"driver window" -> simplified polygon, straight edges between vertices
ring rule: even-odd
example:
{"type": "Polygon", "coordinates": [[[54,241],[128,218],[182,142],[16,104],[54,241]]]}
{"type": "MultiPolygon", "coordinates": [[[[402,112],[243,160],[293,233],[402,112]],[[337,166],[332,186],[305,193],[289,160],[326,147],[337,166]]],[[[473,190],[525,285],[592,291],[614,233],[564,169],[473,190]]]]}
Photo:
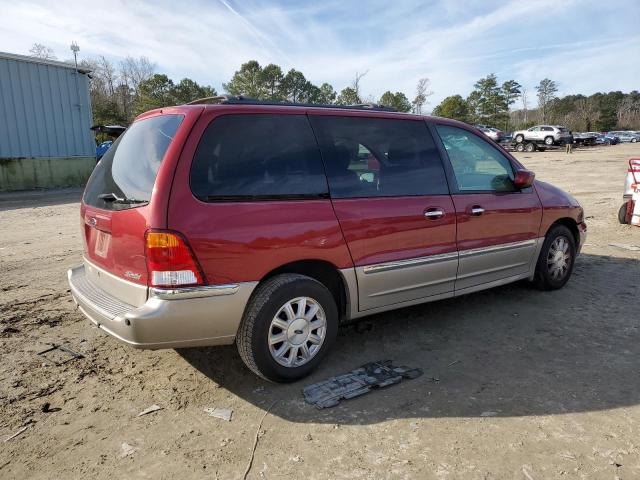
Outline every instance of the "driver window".
{"type": "Polygon", "coordinates": [[[446,150],[454,172],[458,188],[461,192],[474,191],[510,192],[516,190],[513,183],[514,175],[513,169],[509,160],[494,147],[482,139],[466,130],[455,127],[442,125],[436,125],[436,129],[446,150]]]}

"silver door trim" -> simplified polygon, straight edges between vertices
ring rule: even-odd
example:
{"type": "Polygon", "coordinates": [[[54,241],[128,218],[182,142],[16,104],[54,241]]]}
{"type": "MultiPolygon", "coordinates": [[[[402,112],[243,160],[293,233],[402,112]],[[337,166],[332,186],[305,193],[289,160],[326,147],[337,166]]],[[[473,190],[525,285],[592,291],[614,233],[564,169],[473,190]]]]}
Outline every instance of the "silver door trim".
{"type": "Polygon", "coordinates": [[[404,292],[417,289],[440,284],[453,281],[457,278],[453,275],[452,277],[444,278],[428,282],[424,282],[419,284],[382,291],[368,295],[369,298],[375,297],[404,292]]]}
{"type": "Polygon", "coordinates": [[[365,275],[403,268],[411,267],[434,263],[455,259],[458,257],[458,252],[450,252],[452,253],[439,254],[428,256],[382,263],[380,264],[376,264],[363,267],[363,272],[365,275]]]}
{"type": "Polygon", "coordinates": [[[389,262],[374,264],[363,267],[364,274],[369,274],[404,268],[439,262],[453,259],[457,257],[464,258],[477,255],[527,247],[535,245],[539,239],[531,239],[529,240],[521,241],[464,250],[457,252],[446,253],[389,262]]]}
{"type": "MultiPolygon", "coordinates": [[[[488,268],[483,270],[456,276],[458,280],[474,277],[480,275],[485,275],[485,274],[498,272],[503,270],[507,270],[529,264],[529,260],[524,262],[520,262],[501,266],[497,267],[488,268]]],[[[526,276],[528,276],[528,272],[527,270],[526,276]]],[[[468,286],[464,288],[469,288],[468,286]]]]}
{"type": "MultiPolygon", "coordinates": [[[[496,245],[422,257],[370,265],[362,267],[355,267],[340,270],[348,290],[346,316],[347,320],[364,316],[378,312],[390,310],[404,306],[418,304],[484,289],[525,278],[532,279],[540,250],[544,241],[544,236],[533,239],[496,245]],[[373,274],[454,260],[490,253],[512,250],[535,246],[530,262],[528,272],[516,276],[512,276],[478,285],[461,289],[455,292],[449,292],[425,297],[409,301],[393,302],[387,305],[366,309],[360,309],[360,288],[358,276],[363,275],[360,279],[362,281],[373,274]]],[[[400,289],[392,289],[374,294],[375,297],[398,292],[407,289],[404,287],[400,289]]],[[[415,286],[415,288],[432,285],[432,281],[427,283],[415,286]]],[[[442,282],[436,281],[436,283],[445,283],[455,279],[443,278],[442,282]]],[[[516,266],[510,265],[509,268],[516,266]]]]}
{"type": "Polygon", "coordinates": [[[464,258],[483,254],[516,249],[533,246],[538,242],[538,239],[531,239],[529,240],[507,243],[472,249],[461,250],[459,253],[460,258],[464,258]]]}

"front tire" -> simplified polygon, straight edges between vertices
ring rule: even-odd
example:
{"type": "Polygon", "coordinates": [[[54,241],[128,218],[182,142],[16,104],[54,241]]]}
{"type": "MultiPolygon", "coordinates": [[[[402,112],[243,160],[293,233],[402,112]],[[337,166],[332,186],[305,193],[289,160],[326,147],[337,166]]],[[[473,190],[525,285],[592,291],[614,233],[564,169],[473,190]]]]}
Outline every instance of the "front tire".
{"type": "Polygon", "coordinates": [[[566,226],[562,225],[557,225],[550,229],[546,237],[539,256],[537,263],[533,282],[536,287],[542,290],[555,290],[563,287],[569,279],[573,270],[576,254],[576,248],[574,236],[566,226]]]}
{"type": "Polygon", "coordinates": [[[236,338],[237,347],[240,355],[247,367],[261,377],[274,382],[290,382],[298,380],[308,375],[316,368],[333,344],[337,335],[338,323],[338,310],[333,296],[323,284],[307,276],[296,274],[283,274],[272,277],[258,286],[248,304],[236,338]]]}
{"type": "Polygon", "coordinates": [[[520,134],[515,137],[515,142],[518,143],[522,143],[524,140],[524,138],[522,134],[520,134]]]}

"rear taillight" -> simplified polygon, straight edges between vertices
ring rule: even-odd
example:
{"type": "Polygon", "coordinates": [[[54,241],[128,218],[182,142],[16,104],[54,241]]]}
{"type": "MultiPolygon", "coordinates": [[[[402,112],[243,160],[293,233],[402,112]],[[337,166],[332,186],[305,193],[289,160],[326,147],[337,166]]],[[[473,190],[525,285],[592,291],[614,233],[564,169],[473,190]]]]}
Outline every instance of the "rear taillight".
{"type": "Polygon", "coordinates": [[[198,264],[190,248],[184,239],[178,233],[163,231],[147,231],[146,236],[145,249],[147,268],[149,276],[149,286],[154,287],[175,287],[203,285],[204,279],[198,264]]]}

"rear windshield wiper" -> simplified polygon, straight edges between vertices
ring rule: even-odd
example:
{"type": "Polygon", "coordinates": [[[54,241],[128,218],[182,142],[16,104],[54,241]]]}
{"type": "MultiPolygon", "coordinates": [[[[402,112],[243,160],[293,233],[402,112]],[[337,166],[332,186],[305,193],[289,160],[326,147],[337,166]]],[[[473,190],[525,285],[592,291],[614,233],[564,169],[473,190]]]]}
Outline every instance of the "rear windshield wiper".
{"type": "Polygon", "coordinates": [[[146,204],[150,202],[147,200],[138,199],[122,197],[118,197],[115,193],[111,192],[112,193],[107,193],[98,195],[98,197],[104,201],[109,203],[120,204],[146,204]]]}

